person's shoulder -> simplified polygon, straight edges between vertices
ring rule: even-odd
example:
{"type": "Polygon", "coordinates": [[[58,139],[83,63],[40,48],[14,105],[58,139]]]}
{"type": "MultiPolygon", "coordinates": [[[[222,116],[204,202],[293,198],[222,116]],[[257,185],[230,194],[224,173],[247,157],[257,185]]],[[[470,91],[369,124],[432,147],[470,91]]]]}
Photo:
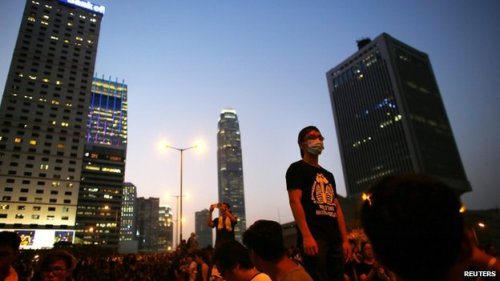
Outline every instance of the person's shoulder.
{"type": "Polygon", "coordinates": [[[289,170],[298,169],[304,166],[305,162],[302,160],[298,160],[298,161],[291,163],[288,169],[289,170]]]}
{"type": "Polygon", "coordinates": [[[272,281],[272,280],[268,274],[260,272],[262,273],[257,274],[254,278],[251,279],[251,281],[272,281]]]}

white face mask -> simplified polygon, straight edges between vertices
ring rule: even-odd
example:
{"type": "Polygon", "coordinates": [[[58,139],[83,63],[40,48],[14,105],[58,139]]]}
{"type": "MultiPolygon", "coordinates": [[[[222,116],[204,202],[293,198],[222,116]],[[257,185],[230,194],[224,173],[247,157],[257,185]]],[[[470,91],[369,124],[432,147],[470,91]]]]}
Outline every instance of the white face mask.
{"type": "Polygon", "coordinates": [[[316,155],[320,155],[324,148],[323,141],[319,139],[313,139],[311,140],[307,140],[306,143],[306,147],[305,149],[311,154],[316,155]]]}

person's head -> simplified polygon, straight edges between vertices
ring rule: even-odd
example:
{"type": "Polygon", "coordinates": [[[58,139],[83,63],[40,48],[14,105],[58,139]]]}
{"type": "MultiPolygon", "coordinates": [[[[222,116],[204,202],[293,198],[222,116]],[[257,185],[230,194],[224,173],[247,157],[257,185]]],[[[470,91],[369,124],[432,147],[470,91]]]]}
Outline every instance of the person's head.
{"type": "Polygon", "coordinates": [[[369,260],[374,258],[373,247],[371,243],[369,242],[364,242],[361,247],[361,249],[362,255],[364,259],[369,260]]]}
{"type": "Polygon", "coordinates": [[[286,255],[286,249],[284,245],[282,230],[281,225],[275,221],[263,220],[258,220],[245,231],[243,235],[243,242],[250,251],[250,255],[252,260],[259,270],[261,267],[261,261],[273,262],[277,262],[286,255]]]}
{"type": "Polygon", "coordinates": [[[251,260],[247,249],[240,243],[234,240],[231,240],[220,245],[215,251],[214,258],[214,262],[217,268],[220,273],[221,277],[228,281],[235,281],[240,280],[241,272],[249,270],[255,268],[251,260]]]}
{"type": "Polygon", "coordinates": [[[464,221],[463,215],[460,211],[462,205],[457,196],[450,188],[428,176],[413,174],[403,174],[384,178],[370,189],[362,208],[362,222],[364,229],[372,244],[374,252],[380,262],[398,275],[407,280],[440,280],[444,278],[453,266],[467,255],[462,246],[465,240],[464,221]]]}
{"type": "Polygon", "coordinates": [[[53,250],[47,254],[43,257],[40,265],[40,269],[43,281],[62,281],[67,280],[72,276],[72,272],[76,265],[76,261],[75,257],[71,254],[64,250],[53,250]]]}
{"type": "Polygon", "coordinates": [[[320,155],[324,147],[323,142],[324,138],[318,128],[314,126],[307,126],[300,131],[298,135],[298,143],[300,150],[301,157],[304,157],[305,152],[315,155],[320,155]]]}
{"type": "Polygon", "coordinates": [[[230,210],[230,205],[226,202],[222,202],[221,204],[220,202],[219,210],[221,213],[222,214],[230,210]]]}
{"type": "Polygon", "coordinates": [[[10,265],[14,262],[17,257],[19,251],[19,247],[21,242],[19,235],[13,232],[6,231],[2,231],[0,234],[0,272],[4,272],[9,269],[10,265]]]}

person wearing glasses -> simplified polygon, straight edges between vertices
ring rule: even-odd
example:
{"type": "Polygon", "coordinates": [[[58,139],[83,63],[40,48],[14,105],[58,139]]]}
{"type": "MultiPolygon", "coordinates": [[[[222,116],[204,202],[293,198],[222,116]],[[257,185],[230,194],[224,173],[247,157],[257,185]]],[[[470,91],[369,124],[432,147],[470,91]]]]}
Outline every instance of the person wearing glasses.
{"type": "Polygon", "coordinates": [[[301,251],[304,267],[314,281],[339,281],[343,280],[344,261],[351,255],[351,248],[348,240],[344,216],[338,200],[335,182],[333,174],[319,165],[319,157],[324,148],[323,137],[319,129],[314,126],[308,126],[299,131],[298,142],[302,159],[291,164],[286,173],[286,182],[290,206],[298,230],[297,245],[301,251]]]}
{"type": "Polygon", "coordinates": [[[64,250],[53,250],[44,256],[40,264],[40,272],[37,280],[48,281],[69,281],[73,280],[72,273],[75,267],[77,262],[75,257],[71,254],[64,250]]]}

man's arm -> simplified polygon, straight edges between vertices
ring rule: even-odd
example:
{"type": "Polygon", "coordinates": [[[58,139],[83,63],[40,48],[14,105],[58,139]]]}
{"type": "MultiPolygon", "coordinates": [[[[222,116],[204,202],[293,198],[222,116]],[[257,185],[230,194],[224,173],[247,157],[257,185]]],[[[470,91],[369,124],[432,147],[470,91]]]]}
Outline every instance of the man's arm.
{"type": "Polygon", "coordinates": [[[301,202],[302,194],[302,190],[298,189],[288,189],[289,202],[295,222],[301,233],[303,238],[303,248],[305,253],[313,256],[318,254],[318,246],[316,241],[312,235],[309,228],[307,224],[305,213],[301,202]]]}
{"type": "Polygon", "coordinates": [[[233,223],[237,221],[237,220],[233,213],[228,209],[225,213],[228,218],[230,219],[231,223],[233,223]]]}
{"type": "Polygon", "coordinates": [[[212,213],[213,213],[214,208],[211,204],[208,217],[208,221],[207,222],[209,227],[213,228],[214,224],[213,223],[212,213]]]}
{"type": "Polygon", "coordinates": [[[339,227],[340,234],[342,241],[342,246],[344,255],[344,259],[347,261],[350,257],[352,253],[352,250],[348,239],[347,232],[344,215],[339,201],[337,197],[334,201],[336,205],[338,227],[339,227]]]}

